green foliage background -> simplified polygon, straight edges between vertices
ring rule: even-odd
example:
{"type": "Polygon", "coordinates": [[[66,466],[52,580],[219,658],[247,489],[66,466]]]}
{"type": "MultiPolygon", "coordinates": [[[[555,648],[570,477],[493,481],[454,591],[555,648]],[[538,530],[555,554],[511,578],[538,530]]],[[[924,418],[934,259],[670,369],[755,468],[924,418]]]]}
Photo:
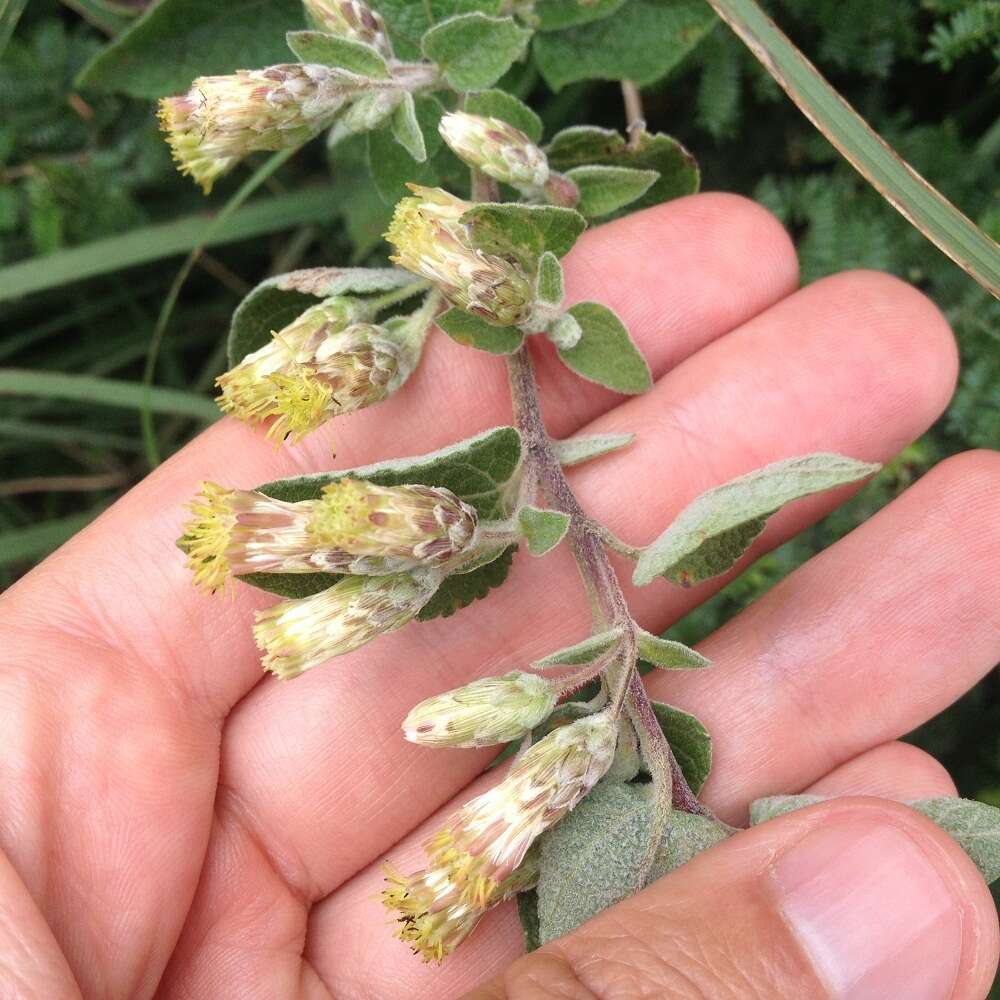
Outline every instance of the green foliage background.
{"type": "MultiPolygon", "coordinates": [[[[111,0],[32,0],[0,59],[0,366],[37,372],[86,374],[138,383],[158,310],[182,260],[177,254],[80,280],[80,264],[58,252],[118,233],[135,232],[135,259],[160,257],[163,235],[141,228],[217,209],[248,175],[246,168],[224,182],[209,202],[174,170],[148,102],[74,89],[75,74],[143,5],[111,0]],[[4,301],[18,262],[37,259],[46,276],[46,292],[4,301]]],[[[805,121],[736,39],[720,24],[645,94],[648,127],[676,135],[698,156],[706,189],[730,189],[757,198],[778,215],[797,238],[804,282],[844,268],[874,267],[895,273],[922,288],[945,310],[957,333],[963,361],[959,390],[945,417],[846,507],[765,559],[672,631],[673,637],[695,642],[813,554],[847,532],[945,456],[968,448],[1000,446],[1000,306],[892,211],[805,121]]],[[[849,100],[900,152],[993,237],[1000,237],[997,164],[1000,159],[1000,2],[984,0],[770,0],[768,10],[849,100]]],[[[156,369],[156,385],[206,395],[224,363],[223,344],[230,313],[248,289],[268,273],[324,262],[378,263],[388,207],[366,179],[362,142],[340,146],[332,170],[321,142],[315,142],[279,171],[258,194],[259,216],[253,239],[228,239],[205,254],[185,285],[156,369]],[[288,208],[303,191],[322,199],[326,217],[302,206],[293,226],[288,208]]],[[[73,401],[53,381],[28,397],[0,395],[0,585],[8,584],[80,527],[147,471],[136,409],[105,405],[99,386],[73,401]]],[[[966,697],[912,737],[947,763],[964,794],[1000,804],[1000,685],[996,671],[966,697]]],[[[552,93],[533,70],[516,67],[504,84],[528,100],[544,119],[547,133],[580,121],[622,127],[621,101],[615,85],[581,81],[552,93]]],[[[180,412],[157,417],[159,445],[166,455],[199,430],[199,422],[180,412]]]]}

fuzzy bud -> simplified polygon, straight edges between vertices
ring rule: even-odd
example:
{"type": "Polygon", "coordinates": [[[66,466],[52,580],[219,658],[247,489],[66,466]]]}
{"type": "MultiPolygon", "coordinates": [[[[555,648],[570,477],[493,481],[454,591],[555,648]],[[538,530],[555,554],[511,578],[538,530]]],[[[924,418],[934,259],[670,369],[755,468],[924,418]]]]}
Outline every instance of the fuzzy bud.
{"type": "Polygon", "coordinates": [[[391,259],[402,267],[435,283],[452,304],[495,325],[519,325],[529,319],[534,301],[533,282],[517,265],[498,255],[485,252],[472,247],[466,227],[459,219],[473,206],[438,188],[428,188],[409,184],[415,196],[403,198],[397,205],[386,238],[398,251],[391,259]]]}
{"type": "Polygon", "coordinates": [[[283,64],[260,70],[242,71],[232,75],[197,78],[186,94],[160,100],[159,121],[181,171],[190,175],[208,194],[215,180],[252,151],[275,150],[297,145],[311,138],[329,124],[354,93],[355,83],[334,68],[310,64],[283,64]]]}
{"type": "Polygon", "coordinates": [[[281,679],[292,678],[339,655],[353,651],[382,634],[396,630],[411,621],[437,590],[442,579],[439,574],[427,571],[381,576],[346,576],[329,589],[305,598],[288,600],[258,613],[254,633],[259,648],[264,652],[263,665],[281,679]]]}
{"type": "Polygon", "coordinates": [[[444,568],[475,542],[478,518],[475,510],[446,489],[415,485],[384,487],[363,480],[344,478],[325,487],[321,498],[292,503],[278,500],[257,491],[229,490],[208,482],[190,507],[194,515],[179,543],[198,584],[213,592],[224,587],[230,576],[257,573],[337,573],[380,575],[421,568],[444,568]]]}
{"type": "Polygon", "coordinates": [[[303,0],[308,18],[317,29],[345,38],[370,45],[386,58],[391,58],[393,53],[383,20],[379,14],[361,0],[303,0]]]}
{"type": "Polygon", "coordinates": [[[549,716],[558,698],[555,688],[543,678],[531,673],[514,671],[503,676],[485,678],[425,700],[413,708],[404,720],[402,728],[407,741],[430,746],[473,747],[488,746],[520,739],[549,716]]]}
{"type": "Polygon", "coordinates": [[[615,753],[617,723],[610,712],[601,712],[556,729],[517,759],[501,784],[468,802],[427,844],[428,867],[408,877],[389,872],[389,888],[383,892],[383,903],[398,914],[398,936],[426,959],[442,959],[470,932],[479,916],[511,894],[511,883],[534,840],[571,810],[607,772],[615,753]]]}
{"type": "Polygon", "coordinates": [[[280,440],[288,437],[297,440],[334,416],[366,407],[384,400],[403,384],[419,360],[419,347],[379,326],[356,321],[360,308],[349,299],[334,299],[310,308],[274,336],[268,344],[246,356],[239,364],[216,379],[222,393],[219,400],[221,410],[251,424],[272,420],[267,436],[280,440]]]}
{"type": "Polygon", "coordinates": [[[500,181],[509,184],[531,197],[546,185],[550,173],[546,155],[525,133],[499,118],[481,116],[455,110],[443,116],[439,123],[439,132],[452,151],[467,164],[500,181]]]}

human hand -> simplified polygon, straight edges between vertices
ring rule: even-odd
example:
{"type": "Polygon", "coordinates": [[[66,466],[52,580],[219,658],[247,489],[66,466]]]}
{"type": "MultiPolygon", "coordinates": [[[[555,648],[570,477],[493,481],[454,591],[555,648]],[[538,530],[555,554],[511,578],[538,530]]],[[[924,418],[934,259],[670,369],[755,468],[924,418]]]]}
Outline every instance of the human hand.
{"type": "MultiPolygon", "coordinates": [[[[496,908],[444,966],[423,966],[393,937],[378,899],[381,860],[418,867],[421,841],[451,810],[496,777],[480,775],[491,752],[429,750],[403,742],[398,725],[415,701],[473,678],[512,669],[587,633],[586,606],[567,553],[516,562],[517,582],[455,617],[405,629],[288,683],[263,680],[247,619],[274,599],[243,587],[232,603],[195,592],[174,543],[201,479],[244,485],[330,466],[334,440],[339,468],[425,451],[510,419],[503,365],[436,336],[418,373],[393,399],[280,450],[246,428],[225,420],[194,441],[1,599],[3,738],[0,791],[0,957],[7,994],[21,997],[454,998],[499,975],[473,997],[767,996],[978,1000],[988,992],[998,952],[996,913],[982,879],[952,840],[912,811],[873,799],[842,798],[742,833],[564,938],[520,961],[520,932],[511,904],[496,908]]],[[[701,194],[590,232],[566,261],[569,296],[600,298],[623,316],[659,378],[651,393],[625,402],[547,362],[550,348],[537,345],[542,391],[552,433],[636,431],[633,447],[569,472],[585,506],[622,536],[644,540],[696,494],[752,467],[818,449],[883,461],[925,430],[952,392],[957,358],[947,325],[929,301],[895,279],[866,272],[836,276],[797,292],[795,254],[782,229],[761,209],[733,196],[701,194]]],[[[728,822],[741,822],[752,798],[801,790],[907,799],[955,793],[949,777],[926,755],[892,741],[955,700],[999,659],[1000,458],[985,452],[949,459],[857,531],[803,567],[704,643],[712,670],[648,678],[653,693],[699,714],[715,737],[715,769],[703,797],[728,822]]],[[[643,626],[658,633],[716,588],[632,590],[623,574],[631,608],[643,626]]],[[[774,517],[753,550],[759,555],[826,513],[847,491],[805,499],[774,517]]]]}

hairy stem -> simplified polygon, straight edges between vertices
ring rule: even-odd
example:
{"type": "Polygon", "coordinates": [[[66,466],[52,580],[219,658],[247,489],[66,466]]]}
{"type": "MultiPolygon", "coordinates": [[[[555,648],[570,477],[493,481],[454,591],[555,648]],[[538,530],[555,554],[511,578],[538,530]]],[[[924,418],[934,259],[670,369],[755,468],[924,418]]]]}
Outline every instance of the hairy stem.
{"type": "Polygon", "coordinates": [[[621,86],[627,123],[628,148],[633,149],[637,148],[642,134],[646,126],[641,95],[639,89],[632,80],[621,80],[621,86]]]}
{"type": "Polygon", "coordinates": [[[624,595],[607,553],[601,531],[586,514],[569,484],[554,451],[542,418],[533,364],[526,345],[507,360],[515,422],[521,434],[524,452],[524,477],[532,482],[532,489],[546,494],[553,506],[572,517],[568,537],[581,575],[595,605],[594,628],[623,627],[624,633],[617,676],[609,679],[613,689],[624,692],[622,698],[638,731],[642,748],[661,802],[671,801],[675,807],[690,812],[709,815],[686,781],[663,734],[635,665],[637,657],[635,628],[624,595]]]}

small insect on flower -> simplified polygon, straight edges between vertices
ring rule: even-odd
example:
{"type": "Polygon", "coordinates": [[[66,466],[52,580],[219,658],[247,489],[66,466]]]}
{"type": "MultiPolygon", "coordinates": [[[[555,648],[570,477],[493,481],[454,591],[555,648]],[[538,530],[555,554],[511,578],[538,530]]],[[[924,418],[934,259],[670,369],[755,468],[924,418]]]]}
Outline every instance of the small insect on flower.
{"type": "Polygon", "coordinates": [[[358,308],[350,299],[332,299],[309,309],[283,329],[273,334],[271,342],[250,354],[216,380],[222,392],[218,402],[221,410],[253,425],[271,420],[267,434],[269,438],[298,440],[333,416],[367,407],[385,399],[403,384],[419,361],[420,343],[371,323],[357,322],[358,308]]]}
{"type": "Polygon", "coordinates": [[[444,568],[475,543],[478,522],[477,511],[446,489],[415,485],[385,487],[349,477],[327,485],[319,499],[287,503],[257,491],[229,490],[208,482],[190,507],[194,515],[179,543],[198,584],[213,592],[224,587],[230,576],[257,573],[311,573],[320,572],[381,575],[422,568],[444,568]]]}
{"type": "Polygon", "coordinates": [[[605,774],[613,761],[618,726],[611,712],[605,711],[554,730],[517,759],[500,785],[468,802],[427,844],[428,867],[409,876],[387,871],[388,888],[383,893],[383,905],[398,914],[397,936],[427,960],[441,959],[469,934],[482,914],[511,894],[511,883],[534,840],[571,810],[605,774]]]}
{"type": "Polygon", "coordinates": [[[310,64],[282,64],[259,70],[241,71],[233,75],[198,77],[186,94],[162,99],[159,105],[160,124],[182,173],[190,174],[207,194],[216,180],[252,151],[283,149],[307,141],[329,125],[356,90],[356,82],[334,68],[310,64]]]}
{"type": "Polygon", "coordinates": [[[383,20],[379,14],[361,0],[304,0],[307,16],[318,29],[338,36],[370,45],[386,58],[391,58],[393,54],[383,20]]]}
{"type": "Polygon", "coordinates": [[[473,248],[461,217],[473,206],[441,189],[408,184],[415,196],[403,198],[397,206],[385,238],[398,250],[391,259],[402,267],[435,283],[451,303],[495,325],[519,325],[529,318],[534,300],[533,282],[517,264],[499,255],[473,248]]]}
{"type": "Polygon", "coordinates": [[[502,676],[483,678],[462,687],[428,698],[414,707],[407,716],[402,725],[405,738],[411,742],[431,746],[470,747],[488,746],[520,739],[549,716],[556,703],[557,693],[553,685],[543,678],[527,672],[514,671],[502,676]]]}
{"type": "Polygon", "coordinates": [[[441,574],[433,570],[419,570],[411,573],[401,573],[382,576],[347,576],[328,589],[308,597],[285,601],[258,613],[254,633],[259,648],[264,652],[263,666],[282,679],[289,679],[334,657],[354,650],[383,634],[398,629],[413,619],[436,592],[442,580],[441,574]]]}

